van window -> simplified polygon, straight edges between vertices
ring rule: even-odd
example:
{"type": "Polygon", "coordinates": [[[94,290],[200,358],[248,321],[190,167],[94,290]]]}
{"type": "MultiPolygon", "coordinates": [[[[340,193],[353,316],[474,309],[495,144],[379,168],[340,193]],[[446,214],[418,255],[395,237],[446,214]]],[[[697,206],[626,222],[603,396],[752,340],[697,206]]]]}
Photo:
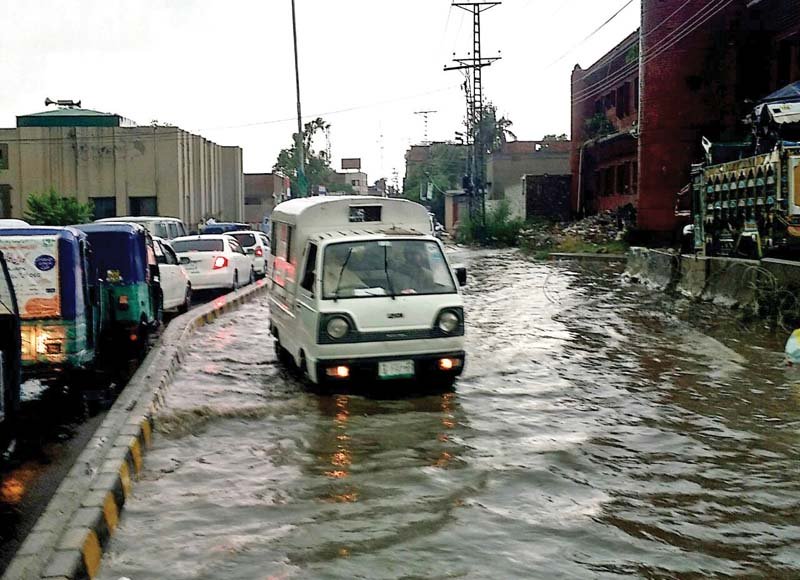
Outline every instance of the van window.
{"type": "Polygon", "coordinates": [[[287,262],[291,262],[291,250],[293,227],[283,223],[278,224],[278,236],[274,255],[287,261],[287,262]]]}
{"type": "Polygon", "coordinates": [[[317,248],[316,244],[311,243],[308,247],[305,269],[301,287],[306,290],[313,293],[313,288],[315,279],[316,271],[317,248]]]}
{"type": "Polygon", "coordinates": [[[182,235],[180,231],[177,223],[173,222],[167,222],[168,231],[169,233],[168,238],[173,239],[182,235]]]}

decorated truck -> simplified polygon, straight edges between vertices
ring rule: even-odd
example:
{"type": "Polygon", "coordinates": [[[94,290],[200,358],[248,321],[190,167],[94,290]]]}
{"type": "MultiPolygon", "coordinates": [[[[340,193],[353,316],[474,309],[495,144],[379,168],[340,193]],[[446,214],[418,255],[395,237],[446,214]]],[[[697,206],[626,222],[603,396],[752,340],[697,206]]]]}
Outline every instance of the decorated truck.
{"type": "Polygon", "coordinates": [[[706,254],[758,258],[765,255],[800,256],[800,83],[795,83],[772,94],[758,104],[748,119],[752,127],[752,139],[745,143],[711,143],[704,139],[706,163],[694,165],[691,172],[692,222],[693,245],[695,250],[706,254]]]}

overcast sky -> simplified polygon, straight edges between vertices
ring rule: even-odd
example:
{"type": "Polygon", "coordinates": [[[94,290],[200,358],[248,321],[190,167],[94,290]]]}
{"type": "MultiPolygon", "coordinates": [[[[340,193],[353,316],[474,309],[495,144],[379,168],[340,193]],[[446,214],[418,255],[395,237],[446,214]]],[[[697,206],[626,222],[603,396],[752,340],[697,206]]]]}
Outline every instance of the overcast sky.
{"type": "MultiPolygon", "coordinates": [[[[290,0],[79,0],[71,3],[53,0],[3,0],[0,4],[0,80],[0,127],[14,127],[16,115],[42,111],[45,97],[82,100],[84,107],[117,113],[145,125],[154,120],[171,123],[223,144],[243,146],[245,172],[270,172],[279,150],[289,144],[294,127],[295,101],[290,0]]],[[[460,73],[442,71],[454,52],[464,56],[471,48],[471,17],[443,0],[297,0],[304,118],[321,115],[332,124],[331,141],[336,168],[341,157],[361,157],[371,180],[404,171],[404,153],[409,144],[423,140],[423,121],[414,111],[437,110],[430,118],[430,140],[450,140],[462,121],[465,107],[460,73]]],[[[507,0],[483,15],[483,52],[486,57],[502,52],[503,59],[485,71],[485,93],[514,124],[513,129],[520,139],[536,139],[547,133],[569,132],[569,78],[574,64],[589,65],[638,27],[640,7],[636,0],[589,41],[581,41],[627,2],[623,0],[507,0]]]]}

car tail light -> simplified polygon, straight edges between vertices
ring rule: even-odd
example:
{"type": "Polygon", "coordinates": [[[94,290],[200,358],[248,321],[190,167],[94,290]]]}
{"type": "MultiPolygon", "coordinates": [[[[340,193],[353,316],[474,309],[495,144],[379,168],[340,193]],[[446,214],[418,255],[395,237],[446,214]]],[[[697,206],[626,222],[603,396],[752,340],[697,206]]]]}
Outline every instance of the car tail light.
{"type": "Polygon", "coordinates": [[[228,259],[223,256],[218,256],[214,259],[213,266],[214,270],[226,268],[228,265],[228,259]]]}
{"type": "Polygon", "coordinates": [[[255,252],[255,256],[258,257],[263,257],[263,249],[260,247],[256,247],[255,252]]]}

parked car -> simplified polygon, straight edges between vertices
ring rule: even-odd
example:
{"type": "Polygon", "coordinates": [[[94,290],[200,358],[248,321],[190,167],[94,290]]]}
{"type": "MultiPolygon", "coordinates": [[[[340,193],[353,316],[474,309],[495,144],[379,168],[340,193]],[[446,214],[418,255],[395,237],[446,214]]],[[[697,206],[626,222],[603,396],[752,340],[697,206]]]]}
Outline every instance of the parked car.
{"type": "Polygon", "coordinates": [[[227,234],[236,239],[248,255],[252,256],[254,271],[257,277],[262,277],[266,276],[268,269],[268,262],[267,257],[271,248],[267,237],[263,232],[257,231],[238,231],[227,234]]]}
{"type": "Polygon", "coordinates": [[[222,234],[237,231],[247,231],[251,230],[251,226],[249,224],[234,222],[210,222],[201,228],[201,234],[222,234]]]}
{"type": "Polygon", "coordinates": [[[131,223],[111,223],[107,222],[81,225],[75,227],[87,235],[92,248],[93,260],[101,286],[101,307],[103,315],[103,340],[113,354],[119,347],[136,355],[143,355],[147,348],[147,339],[151,331],[161,323],[163,311],[163,299],[158,266],[156,259],[153,238],[143,226],[131,223]]]}
{"type": "Polygon", "coordinates": [[[236,289],[255,278],[252,258],[247,255],[237,240],[228,235],[199,235],[179,238],[172,241],[173,247],[188,275],[194,291],[213,289],[236,289]]]}
{"type": "Polygon", "coordinates": [[[51,378],[67,377],[72,373],[93,368],[96,360],[96,348],[100,327],[101,314],[96,282],[96,270],[93,265],[91,248],[85,233],[70,227],[25,226],[17,228],[0,229],[0,250],[4,253],[18,302],[21,321],[22,366],[24,375],[51,378]]]}
{"type": "Polygon", "coordinates": [[[3,254],[0,251],[0,455],[6,450],[8,444],[14,437],[20,398],[21,370],[21,355],[20,322],[18,307],[15,293],[3,254]]]}
{"type": "Polygon", "coordinates": [[[170,240],[179,237],[188,235],[188,231],[183,221],[177,218],[169,217],[143,216],[121,216],[123,217],[103,218],[94,223],[120,222],[133,223],[144,226],[150,233],[154,237],[170,240]]]}
{"type": "Polygon", "coordinates": [[[180,313],[186,313],[191,305],[192,293],[192,287],[188,276],[170,242],[159,238],[154,238],[154,248],[159,270],[160,285],[163,298],[163,307],[166,312],[176,310],[180,313]]]}

